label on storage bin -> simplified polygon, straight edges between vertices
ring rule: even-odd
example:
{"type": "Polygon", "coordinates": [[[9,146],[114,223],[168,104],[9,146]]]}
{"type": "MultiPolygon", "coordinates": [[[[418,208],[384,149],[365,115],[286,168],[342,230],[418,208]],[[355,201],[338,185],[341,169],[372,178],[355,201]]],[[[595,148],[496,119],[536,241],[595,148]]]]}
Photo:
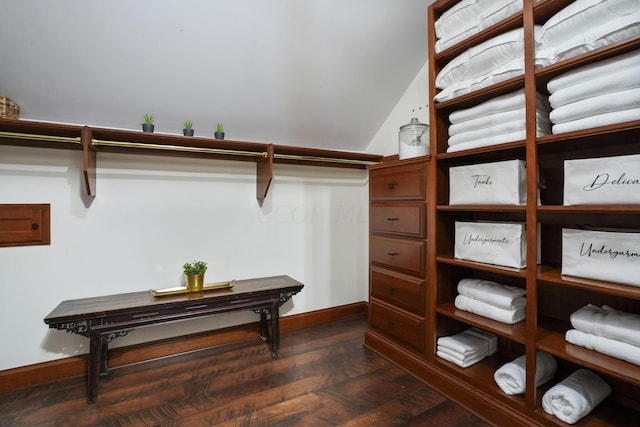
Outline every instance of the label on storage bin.
{"type": "Polygon", "coordinates": [[[621,283],[640,287],[640,232],[618,232],[569,229],[562,229],[562,274],[579,277],[621,283]]]}
{"type": "Polygon", "coordinates": [[[525,162],[521,160],[509,160],[507,161],[451,167],[449,171],[450,194],[449,199],[449,205],[474,204],[481,204],[526,205],[526,173],[525,162]]]}
{"type": "Polygon", "coordinates": [[[455,222],[454,258],[456,258],[517,268],[526,268],[526,228],[524,224],[516,223],[470,222],[455,222]]]}
{"type": "Polygon", "coordinates": [[[614,156],[612,157],[568,160],[564,161],[564,205],[595,204],[640,204],[640,155],[614,156]]]}

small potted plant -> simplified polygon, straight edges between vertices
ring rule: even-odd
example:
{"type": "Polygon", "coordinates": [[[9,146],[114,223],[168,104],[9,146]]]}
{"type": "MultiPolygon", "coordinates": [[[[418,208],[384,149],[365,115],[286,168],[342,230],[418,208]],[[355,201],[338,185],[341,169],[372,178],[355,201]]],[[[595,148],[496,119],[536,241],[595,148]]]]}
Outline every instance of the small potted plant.
{"type": "Polygon", "coordinates": [[[219,122],[220,123],[217,123],[215,134],[214,134],[216,139],[224,139],[224,135],[225,136],[223,124],[219,122]]]}
{"type": "Polygon", "coordinates": [[[148,114],[144,114],[144,122],[142,125],[143,132],[154,132],[154,119],[153,115],[148,114]]]}
{"type": "Polygon", "coordinates": [[[207,269],[207,263],[200,261],[195,261],[192,263],[184,263],[183,268],[184,273],[187,277],[187,287],[189,291],[199,291],[203,289],[204,279],[204,275],[207,269]]]}
{"type": "Polygon", "coordinates": [[[184,123],[183,135],[186,136],[194,136],[194,133],[193,124],[191,120],[186,120],[184,123]]]}

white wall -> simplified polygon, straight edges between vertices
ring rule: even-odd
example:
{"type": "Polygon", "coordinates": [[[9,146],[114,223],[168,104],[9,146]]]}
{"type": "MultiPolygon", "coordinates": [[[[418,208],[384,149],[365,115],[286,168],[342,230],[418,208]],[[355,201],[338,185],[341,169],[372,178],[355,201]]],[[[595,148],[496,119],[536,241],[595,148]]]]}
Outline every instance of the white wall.
{"type": "MultiPolygon", "coordinates": [[[[366,171],[302,166],[275,165],[273,182],[262,207],[255,200],[255,163],[133,155],[98,154],[97,196],[94,200],[83,195],[81,155],[75,151],[0,146],[0,203],[51,203],[51,246],[0,248],[0,338],[0,370],[81,354],[88,352],[88,339],[48,328],[42,320],[62,300],[177,286],[182,284],[181,264],[199,258],[209,263],[206,282],[286,274],[304,283],[305,289],[280,309],[283,316],[368,300],[368,183],[366,171]]],[[[427,68],[425,64],[369,145],[367,152],[386,155],[398,153],[397,129],[414,117],[428,124],[427,68]]],[[[116,347],[188,333],[255,321],[257,316],[251,313],[237,313],[137,330],[111,343],[116,347]]]]}
{"type": "MultiPolygon", "coordinates": [[[[177,286],[183,280],[181,264],[198,258],[209,263],[206,282],[286,274],[303,283],[306,287],[280,310],[283,316],[367,300],[367,172],[359,170],[276,165],[269,194],[260,207],[255,197],[255,163],[114,154],[98,154],[97,197],[92,200],[83,195],[81,152],[0,146],[0,203],[51,203],[51,245],[0,248],[0,335],[4,344],[0,347],[0,370],[89,352],[87,338],[49,329],[42,319],[62,300],[177,286]]],[[[258,320],[254,313],[237,313],[196,320],[140,329],[111,343],[114,347],[258,320]]]]}
{"type": "Polygon", "coordinates": [[[426,62],[416,76],[411,84],[393,109],[367,148],[367,152],[379,154],[387,156],[398,153],[398,136],[399,128],[404,125],[410,123],[411,118],[417,117],[421,123],[429,124],[429,106],[428,79],[428,68],[426,62]]]}

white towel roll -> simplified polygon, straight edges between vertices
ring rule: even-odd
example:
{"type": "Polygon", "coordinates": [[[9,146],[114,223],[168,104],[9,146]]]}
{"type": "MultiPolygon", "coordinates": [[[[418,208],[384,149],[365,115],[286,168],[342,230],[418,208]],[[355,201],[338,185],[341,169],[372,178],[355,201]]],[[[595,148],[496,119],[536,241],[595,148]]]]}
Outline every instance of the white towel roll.
{"type": "MultiPolygon", "coordinates": [[[[497,384],[503,392],[509,395],[521,394],[525,392],[526,380],[526,355],[523,355],[501,367],[494,373],[494,378],[497,384]]],[[[536,351],[536,373],[535,378],[537,387],[551,380],[557,369],[557,363],[554,357],[548,353],[541,351],[536,351]]]]}
{"type": "Polygon", "coordinates": [[[596,374],[586,369],[579,369],[550,389],[544,395],[542,401],[543,408],[546,412],[555,416],[566,423],[573,424],[585,416],[607,397],[612,391],[609,385],[596,374]]]}

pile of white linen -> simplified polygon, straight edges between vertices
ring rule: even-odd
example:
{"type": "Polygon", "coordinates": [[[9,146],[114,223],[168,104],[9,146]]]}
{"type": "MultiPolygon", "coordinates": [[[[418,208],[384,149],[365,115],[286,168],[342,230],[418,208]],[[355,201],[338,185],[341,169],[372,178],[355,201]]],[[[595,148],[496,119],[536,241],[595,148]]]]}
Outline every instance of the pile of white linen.
{"type": "Polygon", "coordinates": [[[542,403],[543,409],[548,413],[554,415],[561,420],[570,424],[574,424],[586,415],[607,397],[612,391],[609,385],[605,381],[592,371],[585,369],[578,369],[568,377],[548,390],[543,396],[542,403]]]}
{"type": "MultiPolygon", "coordinates": [[[[451,152],[498,144],[526,139],[525,94],[524,89],[504,95],[496,97],[468,109],[454,111],[449,117],[451,124],[448,129],[449,136],[447,152],[451,152]]],[[[536,93],[536,130],[537,136],[547,135],[551,133],[551,126],[549,118],[550,107],[546,96],[536,93]]]]}
{"type": "Polygon", "coordinates": [[[474,327],[471,327],[464,331],[455,335],[440,337],[437,341],[437,356],[464,368],[473,365],[488,356],[496,353],[498,341],[496,335],[490,333],[474,327]]]}
{"type": "Polygon", "coordinates": [[[524,75],[524,35],[522,27],[501,34],[468,49],[444,65],[435,78],[435,87],[441,89],[434,97],[435,102],[443,102],[517,76],[524,75]]]}
{"type": "Polygon", "coordinates": [[[526,290],[518,287],[509,286],[486,280],[471,278],[461,279],[457,287],[458,293],[455,300],[455,308],[466,311],[504,323],[509,324],[515,324],[525,319],[526,311],[526,290]]]}
{"type": "Polygon", "coordinates": [[[436,37],[435,48],[435,52],[438,53],[489,27],[522,9],[523,5],[522,0],[462,0],[446,11],[434,22],[434,28],[436,37]]]}
{"type": "Polygon", "coordinates": [[[589,304],[574,312],[569,318],[574,329],[567,330],[565,336],[566,341],[640,366],[640,315],[619,311],[605,305],[602,308],[589,304]]]}
{"type": "Polygon", "coordinates": [[[550,80],[548,84],[548,89],[550,93],[549,102],[552,108],[549,117],[553,125],[552,130],[554,134],[579,130],[640,119],[640,60],[640,49],[622,55],[572,70],[550,80]]]}
{"type": "MultiPolygon", "coordinates": [[[[503,392],[509,395],[521,394],[525,392],[526,382],[526,355],[522,355],[514,360],[505,364],[494,373],[494,378],[497,384],[503,392]]],[[[557,369],[557,363],[554,357],[548,353],[538,350],[536,353],[536,373],[535,375],[536,387],[541,385],[551,380],[557,369]]]]}
{"type": "MultiPolygon", "coordinates": [[[[536,27],[535,32],[536,41],[540,45],[536,48],[535,61],[537,66],[545,66],[616,43],[632,39],[640,35],[640,9],[638,5],[638,0],[576,0],[565,7],[549,19],[540,27],[536,27]]],[[[603,74],[602,78],[609,77],[603,74]]]]}

